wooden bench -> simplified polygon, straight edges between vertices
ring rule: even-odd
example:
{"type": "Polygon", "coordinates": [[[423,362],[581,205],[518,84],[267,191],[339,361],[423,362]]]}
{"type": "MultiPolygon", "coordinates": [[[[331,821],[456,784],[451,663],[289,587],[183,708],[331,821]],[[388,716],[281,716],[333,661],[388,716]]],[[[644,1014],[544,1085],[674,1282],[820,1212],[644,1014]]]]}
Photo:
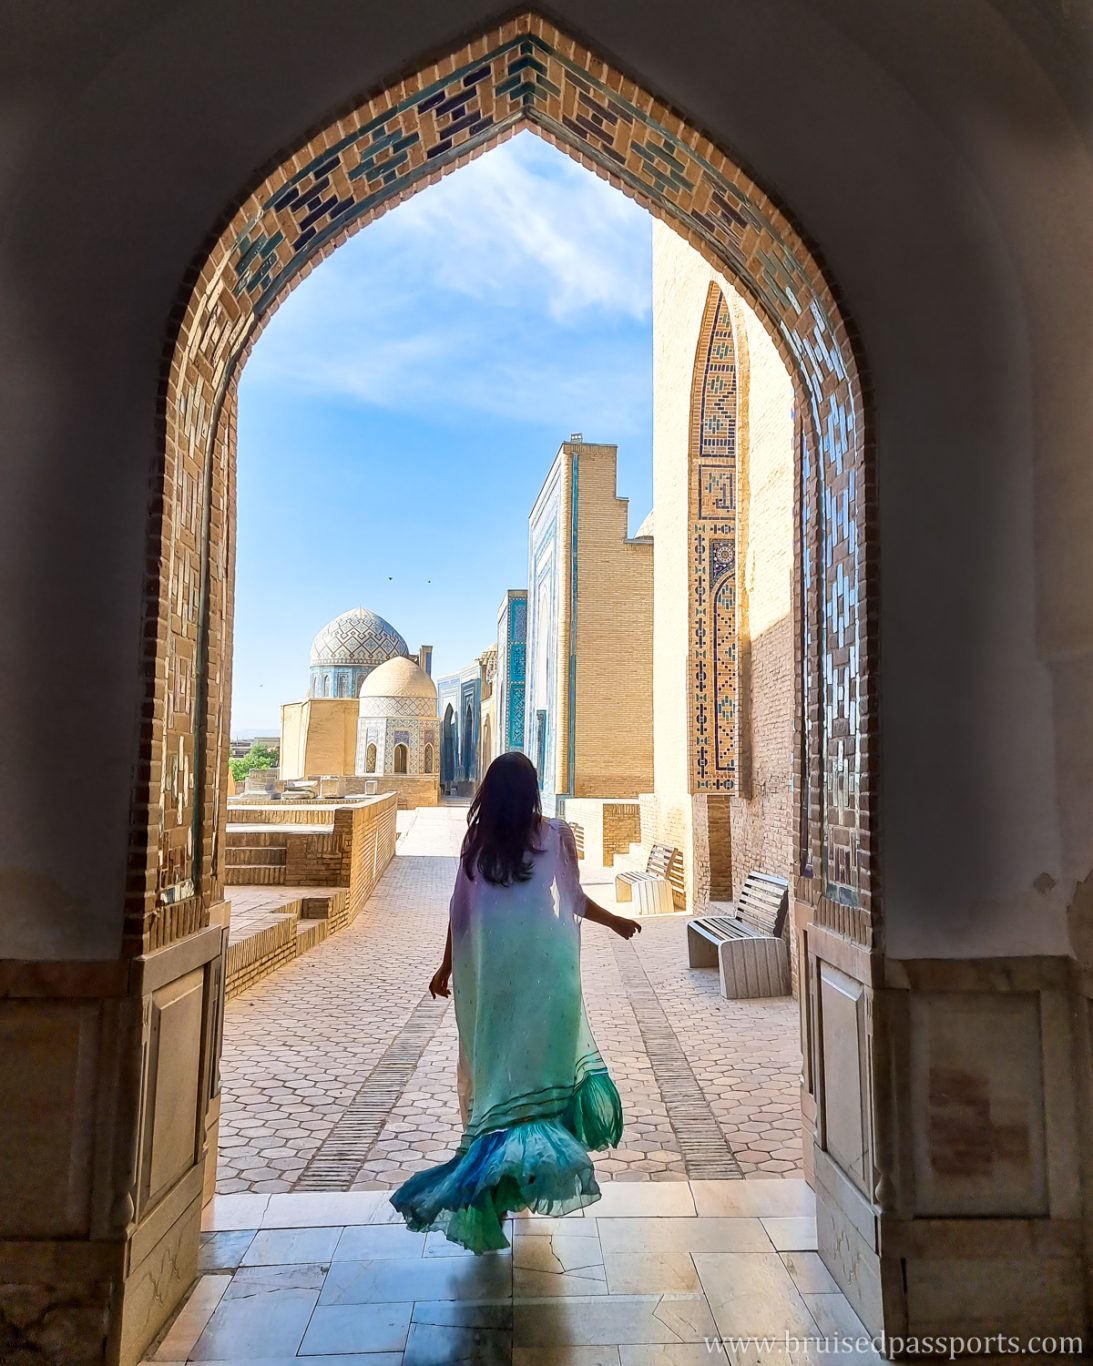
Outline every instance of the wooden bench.
{"type": "Polygon", "coordinates": [[[728,998],[750,998],[788,995],[791,991],[788,945],[783,936],[788,907],[788,883],[786,879],[753,871],[746,878],[736,904],[710,902],[710,914],[692,919],[687,924],[688,955],[690,967],[715,967],[719,969],[722,994],[728,998]]]}
{"type": "Polygon", "coordinates": [[[583,826],[577,822],[569,821],[568,823],[574,835],[578,856],[582,860],[585,856],[585,836],[583,826]]]}
{"type": "Polygon", "coordinates": [[[667,845],[655,844],[651,848],[645,871],[628,871],[615,875],[615,895],[617,901],[635,901],[639,914],[668,913],[675,909],[676,881],[682,871],[682,858],[678,851],[667,845]]]}

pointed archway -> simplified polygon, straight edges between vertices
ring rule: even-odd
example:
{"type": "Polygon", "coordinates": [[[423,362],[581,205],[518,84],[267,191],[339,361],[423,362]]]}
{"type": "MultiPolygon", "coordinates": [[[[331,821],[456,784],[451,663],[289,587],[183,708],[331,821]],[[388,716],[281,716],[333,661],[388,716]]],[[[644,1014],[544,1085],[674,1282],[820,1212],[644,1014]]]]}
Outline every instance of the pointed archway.
{"type": "Polygon", "coordinates": [[[874,711],[875,614],[870,614],[872,465],[858,358],[824,269],[785,215],[733,160],[668,107],[537,15],[524,14],[369,99],[286,153],[272,173],[251,189],[204,252],[184,290],[163,389],[163,479],[151,532],[146,638],[156,643],[146,667],[150,707],[169,677],[173,682],[149,738],[143,773],[147,801],[133,834],[136,850],[128,899],[128,940],[134,953],[178,938],[221,893],[214,853],[226,795],[222,778],[231,629],[230,601],[236,381],[248,352],[283,296],[341,242],[403,199],[520,128],[531,128],[667,221],[734,284],[765,321],[797,385],[802,427],[797,507],[800,781],[810,811],[797,893],[812,904],[817,921],[868,948],[874,943],[876,846],[870,846],[875,736],[866,720],[874,711]]]}
{"type": "MultiPolygon", "coordinates": [[[[161,388],[162,447],[150,522],[144,634],[147,723],[134,801],[125,947],[131,957],[183,943],[208,927],[223,896],[220,852],[225,816],[233,592],[236,384],[251,347],[285,295],[343,241],[402,200],[521,128],[535,131],[662,218],[736,287],[762,318],[794,381],[799,422],[795,511],[797,795],[801,817],[794,892],[820,931],[846,943],[839,972],[856,963],[857,982],[869,982],[868,960],[878,951],[877,851],[873,829],[876,653],[872,533],[873,473],[863,383],[850,332],[822,266],[787,217],[729,156],[662,102],[536,15],[524,14],[367,98],[276,158],[274,170],[246,190],[198,259],[180,297],[161,388]]],[[[723,561],[713,554],[691,585],[688,612],[704,593],[715,611],[724,598],[723,561]]],[[[870,1153],[848,1177],[859,1200],[870,1206],[876,1182],[870,1153]]],[[[867,997],[863,988],[833,1020],[868,1031],[867,997]]],[[[442,726],[441,771],[456,777],[456,716],[442,726]]],[[[203,1070],[195,1123],[199,1135],[217,1084],[215,1065],[203,1070]]],[[[215,1040],[217,974],[208,973],[202,1037],[215,1040]]],[[[143,1196],[133,1211],[132,1228],[151,1227],[157,1211],[143,1196]]],[[[866,1045],[858,1057],[863,1098],[870,1091],[866,1045]]],[[[819,978],[810,977],[808,1009],[818,1020],[819,978]]],[[[719,764],[727,754],[728,732],[712,735],[719,764]]],[[[195,1171],[203,1163],[200,1141],[191,1155],[195,1171]]],[[[714,654],[725,654],[725,642],[715,631],[714,654]]],[[[862,1316],[877,1321],[872,1302],[862,1316]]],[[[137,1125],[155,1125],[151,1111],[137,1125]]]]}

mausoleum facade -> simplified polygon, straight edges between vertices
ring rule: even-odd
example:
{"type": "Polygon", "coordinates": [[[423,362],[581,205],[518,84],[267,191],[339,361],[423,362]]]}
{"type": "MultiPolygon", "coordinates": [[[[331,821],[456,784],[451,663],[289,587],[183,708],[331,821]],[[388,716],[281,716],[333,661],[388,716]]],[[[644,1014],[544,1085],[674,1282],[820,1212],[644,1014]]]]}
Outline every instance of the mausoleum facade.
{"type": "Polygon", "coordinates": [[[439,763],[437,699],[437,685],[414,660],[396,657],[377,667],[361,684],[355,767],[357,778],[376,779],[379,791],[396,791],[400,807],[435,805],[439,797],[439,763]]]}

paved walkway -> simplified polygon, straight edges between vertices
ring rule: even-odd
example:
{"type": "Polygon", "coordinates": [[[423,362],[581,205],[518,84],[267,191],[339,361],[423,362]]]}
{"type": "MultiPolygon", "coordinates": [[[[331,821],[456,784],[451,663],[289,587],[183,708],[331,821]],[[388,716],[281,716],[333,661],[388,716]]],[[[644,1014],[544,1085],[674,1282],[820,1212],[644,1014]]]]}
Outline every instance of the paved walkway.
{"type": "MultiPolygon", "coordinates": [[[[399,853],[355,924],[227,1005],[222,1071],[223,1102],[217,1190],[222,1194],[278,1195],[292,1191],[388,1190],[422,1167],[448,1158],[460,1134],[455,1088],[455,1025],[451,1005],[430,1000],[426,985],[440,958],[465,808],[445,807],[400,815],[399,853]]],[[[586,926],[583,943],[584,989],[592,1028],[622,1097],[626,1119],[624,1146],[596,1160],[600,1181],[683,1182],[688,1178],[791,1177],[800,1175],[798,1016],[792,999],[734,1002],[721,998],[715,973],[687,969],[683,916],[649,918],[629,945],[596,926],[586,926]]],[[[610,871],[585,868],[584,883],[595,898],[612,906],[610,871]]]]}
{"type": "Polygon", "coordinates": [[[835,1362],[882,1366],[861,1324],[817,1256],[813,1197],[803,1181],[710,1180],[656,1185],[611,1184],[596,1205],[561,1220],[522,1215],[507,1224],[512,1249],[474,1258],[435,1234],[412,1234],[399,1222],[384,1192],[218,1195],[205,1213],[200,1275],[191,1296],[150,1353],[149,1362],[285,1366],[301,1361],[342,1366],[436,1366],[454,1362],[490,1366],[699,1366],[712,1360],[743,1366],[820,1366],[835,1362]]]}

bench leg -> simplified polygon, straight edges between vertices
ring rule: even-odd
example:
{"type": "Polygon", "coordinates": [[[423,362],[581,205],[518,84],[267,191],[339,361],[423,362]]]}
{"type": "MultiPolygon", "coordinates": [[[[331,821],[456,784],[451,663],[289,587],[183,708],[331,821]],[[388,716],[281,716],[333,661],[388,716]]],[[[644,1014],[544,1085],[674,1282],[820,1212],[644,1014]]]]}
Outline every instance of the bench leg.
{"type": "Polygon", "coordinates": [[[688,960],[690,968],[717,968],[719,964],[718,946],[688,923],[687,932],[688,960]]]}
{"type": "Polygon", "coordinates": [[[645,915],[671,912],[674,908],[669,885],[661,879],[648,878],[642,880],[634,885],[634,901],[639,915],[645,915]]]}
{"type": "Polygon", "coordinates": [[[791,988],[787,946],[784,940],[771,938],[741,938],[723,942],[718,949],[720,979],[722,995],[729,999],[749,999],[790,995],[791,988]]]}
{"type": "Polygon", "coordinates": [[[615,899],[620,902],[628,902],[633,900],[633,883],[629,881],[625,880],[621,877],[615,878],[615,899]]]}

